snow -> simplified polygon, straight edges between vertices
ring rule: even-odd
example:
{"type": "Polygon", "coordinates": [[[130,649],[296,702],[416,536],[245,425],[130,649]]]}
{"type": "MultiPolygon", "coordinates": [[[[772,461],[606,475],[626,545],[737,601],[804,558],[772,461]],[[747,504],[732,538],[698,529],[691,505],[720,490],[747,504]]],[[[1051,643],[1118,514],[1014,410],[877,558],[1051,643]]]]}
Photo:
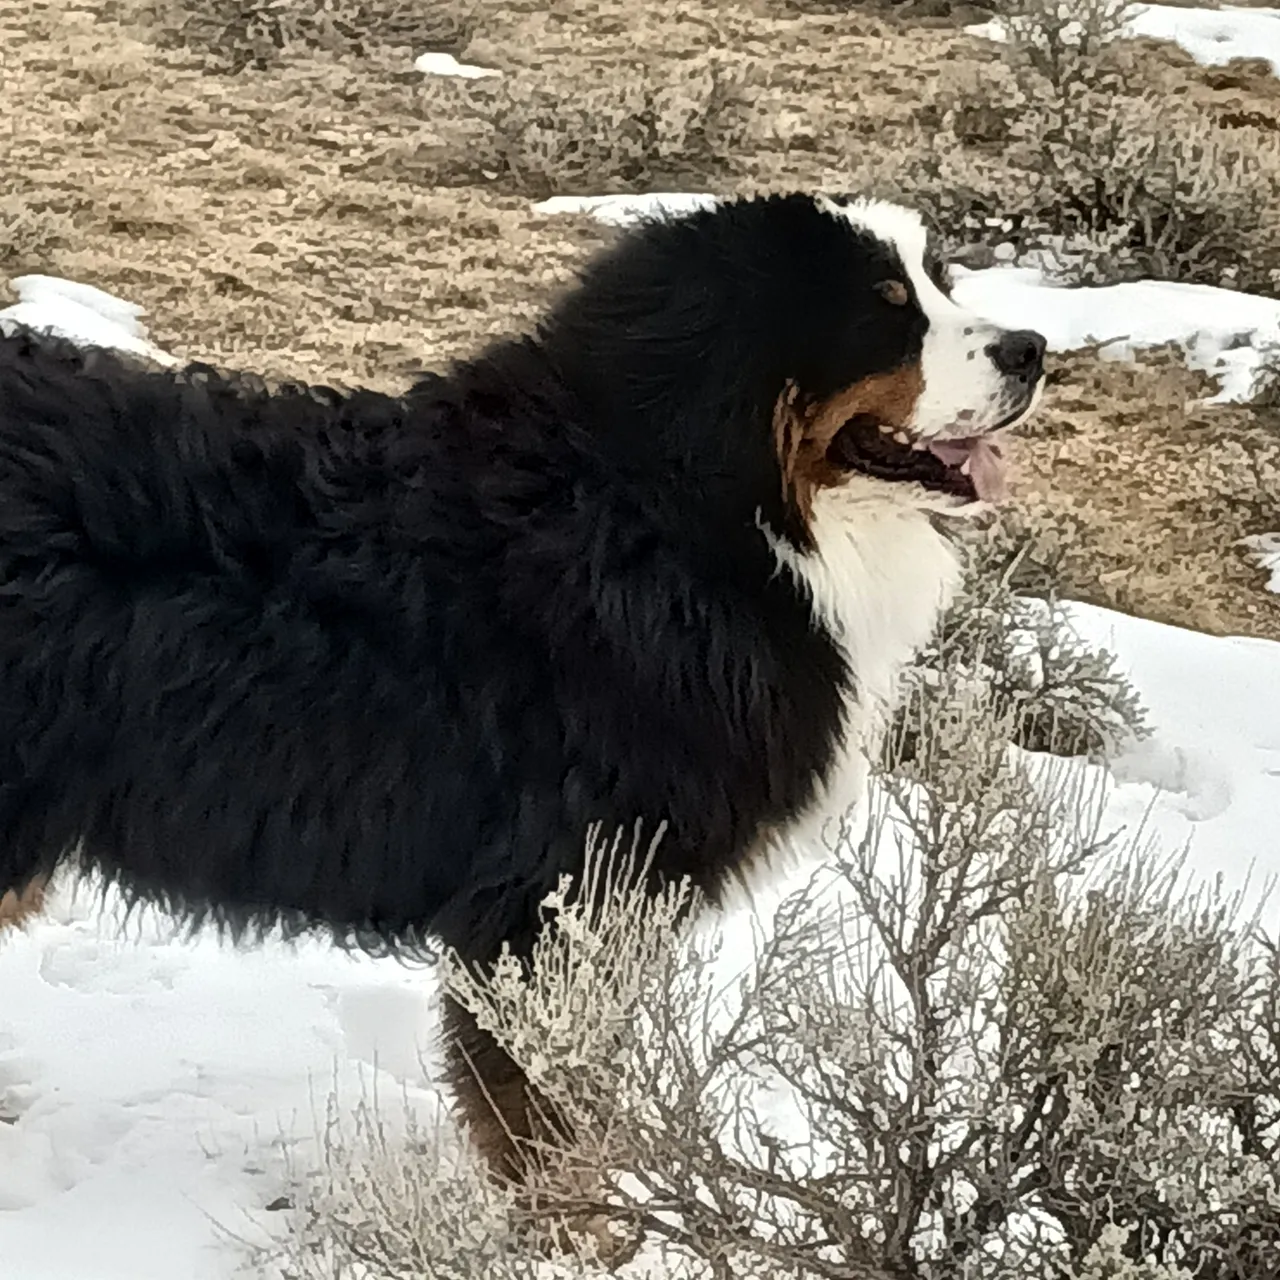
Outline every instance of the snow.
{"type": "Polygon", "coordinates": [[[501,71],[474,65],[461,63],[451,54],[440,52],[430,52],[420,55],[414,62],[415,69],[425,74],[466,79],[477,79],[501,76],[501,71]]]}
{"type": "Polygon", "coordinates": [[[1172,41],[1186,52],[1200,65],[1223,65],[1237,58],[1260,58],[1269,62],[1275,74],[1280,75],[1280,10],[1227,7],[1220,9],[1183,8],[1172,5],[1151,4],[1136,6],[1127,24],[1128,35],[1172,41]]]}
{"type": "MultiPolygon", "coordinates": [[[[428,1081],[435,1071],[433,984],[430,971],[336,952],[317,941],[236,951],[204,933],[186,942],[155,912],[136,918],[121,932],[118,900],[61,891],[50,914],[0,945],[0,985],[6,997],[0,1044],[0,1109],[18,1118],[0,1129],[0,1253],[8,1280],[226,1280],[244,1258],[245,1241],[262,1243],[289,1216],[265,1209],[287,1186],[288,1169],[308,1167],[324,1102],[335,1081],[348,1101],[370,1084],[430,1114],[440,1099],[428,1081]]],[[[1264,925],[1280,932],[1280,899],[1263,900],[1265,881],[1280,872],[1273,817],[1280,809],[1280,643],[1208,636],[1081,605],[1071,608],[1072,624],[1087,638],[1114,650],[1148,706],[1154,737],[1098,773],[1105,790],[1104,830],[1144,828],[1164,851],[1190,848],[1189,874],[1246,890],[1249,911],[1265,904],[1264,925]]],[[[754,954],[762,913],[808,872],[803,871],[724,918],[723,955],[731,962],[754,954]]]]}
{"type": "MultiPolygon", "coordinates": [[[[1274,72],[1280,76],[1280,10],[1225,6],[1220,9],[1185,8],[1173,5],[1134,4],[1126,12],[1124,35],[1134,38],[1145,37],[1175,43],[1200,65],[1224,65],[1237,58],[1255,58],[1269,62],[1274,72]]],[[[997,42],[1006,42],[1009,30],[999,18],[964,27],[966,33],[997,42]]],[[[1067,22],[1063,32],[1068,32],[1072,24],[1067,22]]]]}
{"type": "Polygon", "coordinates": [[[576,214],[588,214],[604,224],[618,226],[630,224],[641,218],[664,216],[678,216],[711,207],[716,203],[716,197],[705,193],[649,193],[641,195],[569,196],[553,197],[534,204],[533,211],[544,216],[576,214]]]}
{"type": "Polygon", "coordinates": [[[1206,370],[1220,380],[1220,391],[1211,401],[1250,399],[1260,369],[1280,342],[1280,301],[1212,286],[1160,281],[1142,281],[1104,286],[1055,286],[1039,269],[1031,267],[995,267],[972,272],[956,267],[954,294],[956,301],[1004,327],[1034,327],[1046,336],[1051,350],[1062,351],[1103,343],[1101,356],[1129,360],[1137,349],[1171,343],[1184,347],[1189,367],[1206,370]]]}
{"type": "Polygon", "coordinates": [[[1242,545],[1250,549],[1252,558],[1257,566],[1271,575],[1267,589],[1276,594],[1280,594],[1280,531],[1246,537],[1240,541],[1242,545]]]}
{"type": "Polygon", "coordinates": [[[83,346],[116,349],[169,367],[179,362],[151,342],[140,319],[145,313],[143,309],[94,286],[42,274],[28,274],[9,281],[19,297],[18,303],[0,310],[0,332],[10,332],[19,325],[61,337],[83,346]]]}
{"type": "Polygon", "coordinates": [[[236,952],[206,933],[188,943],[157,913],[149,912],[121,927],[121,906],[113,894],[100,910],[95,894],[62,891],[49,915],[25,933],[6,935],[0,954],[0,985],[5,995],[0,1047],[0,1113],[18,1119],[0,1127],[0,1252],[5,1280],[221,1280],[231,1272],[240,1239],[261,1243],[267,1207],[284,1188],[287,1155],[305,1156],[335,1078],[351,1103],[366,1086],[399,1095],[405,1081],[418,1108],[431,1108],[435,1095],[422,1089],[418,1055],[432,1053],[432,991],[420,972],[394,962],[348,957],[316,941],[236,952]]]}
{"type": "Polygon", "coordinates": [[[1274,837],[1274,815],[1280,811],[1280,643],[1247,637],[1209,637],[1188,630],[1075,603],[1068,608],[1072,626],[1088,643],[1111,651],[1143,699],[1153,734],[1109,764],[1104,824],[1135,830],[1142,827],[1163,852],[1189,851],[1189,874],[1219,882],[1227,893],[1241,893],[1246,914],[1261,911],[1261,923],[1272,937],[1280,937],[1280,895],[1267,892],[1268,881],[1280,874],[1280,847],[1274,837]]]}

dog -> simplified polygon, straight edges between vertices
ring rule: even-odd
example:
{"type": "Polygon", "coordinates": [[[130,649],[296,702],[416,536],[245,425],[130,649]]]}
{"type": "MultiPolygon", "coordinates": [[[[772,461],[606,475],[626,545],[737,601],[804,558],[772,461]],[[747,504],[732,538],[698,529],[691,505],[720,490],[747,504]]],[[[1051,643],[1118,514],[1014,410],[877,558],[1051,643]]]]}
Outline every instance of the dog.
{"type": "MultiPolygon", "coordinates": [[[[648,874],[654,886],[687,876],[708,898],[786,845],[819,839],[822,823],[857,799],[901,669],[929,637],[961,574],[950,527],[1004,497],[1000,433],[1032,412],[1043,384],[1045,340],[1033,331],[1002,331],[956,305],[922,218],[893,204],[792,194],[737,200],[635,226],[593,260],[537,327],[394,395],[262,382],[199,365],[157,372],[22,332],[0,339],[0,890],[9,920],[38,909],[42,886],[61,865],[98,872],[130,896],[242,936],[321,929],[346,946],[422,953],[441,943],[482,969],[506,946],[528,957],[546,893],[582,865],[587,828],[666,824],[648,874]]],[[[539,1108],[521,1071],[457,1003],[445,1002],[448,1063],[465,1124],[496,1172],[519,1178],[539,1108]]]]}

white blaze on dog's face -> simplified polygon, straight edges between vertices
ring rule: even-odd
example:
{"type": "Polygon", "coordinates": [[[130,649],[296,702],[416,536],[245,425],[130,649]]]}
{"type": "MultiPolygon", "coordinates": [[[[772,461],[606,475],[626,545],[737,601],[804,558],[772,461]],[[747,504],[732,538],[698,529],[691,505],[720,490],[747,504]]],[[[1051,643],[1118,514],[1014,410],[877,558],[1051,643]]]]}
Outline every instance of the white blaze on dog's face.
{"type": "Polygon", "coordinates": [[[957,305],[940,286],[939,275],[931,258],[928,231],[917,212],[887,203],[869,201],[834,207],[841,216],[872,234],[895,253],[916,301],[928,323],[920,359],[923,383],[909,430],[924,440],[974,435],[1008,425],[1011,415],[1027,412],[1027,400],[1040,381],[1043,346],[1037,344],[1038,335],[1021,331],[1012,351],[1008,346],[1009,333],[957,305]],[[1006,358],[1001,357],[1001,343],[1005,344],[1006,358]]]}
{"type": "Polygon", "coordinates": [[[945,275],[932,258],[929,233],[919,213],[887,202],[859,200],[846,205],[823,199],[819,207],[871,239],[893,264],[894,277],[884,281],[880,296],[890,304],[918,309],[923,334],[909,373],[915,379],[909,403],[899,395],[892,411],[864,410],[855,397],[848,402],[856,408],[832,442],[832,455],[846,463],[843,485],[849,497],[882,493],[886,482],[898,490],[894,498],[949,512],[1006,496],[1002,448],[994,433],[1020,422],[1036,408],[1043,385],[1044,338],[1031,330],[1006,331],[960,306],[948,294],[945,275]]]}

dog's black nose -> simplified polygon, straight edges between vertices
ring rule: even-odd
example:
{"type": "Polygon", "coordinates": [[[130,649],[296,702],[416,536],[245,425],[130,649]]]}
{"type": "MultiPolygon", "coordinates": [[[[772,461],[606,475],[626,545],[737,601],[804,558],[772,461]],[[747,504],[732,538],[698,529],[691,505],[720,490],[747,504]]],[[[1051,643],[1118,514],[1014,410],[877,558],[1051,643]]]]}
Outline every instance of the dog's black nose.
{"type": "Polygon", "coordinates": [[[1038,379],[1043,369],[1043,361],[1046,348],[1046,339],[1039,333],[1029,330],[1003,332],[999,339],[988,346],[986,351],[999,371],[1007,376],[1021,376],[1031,380],[1038,379]]]}

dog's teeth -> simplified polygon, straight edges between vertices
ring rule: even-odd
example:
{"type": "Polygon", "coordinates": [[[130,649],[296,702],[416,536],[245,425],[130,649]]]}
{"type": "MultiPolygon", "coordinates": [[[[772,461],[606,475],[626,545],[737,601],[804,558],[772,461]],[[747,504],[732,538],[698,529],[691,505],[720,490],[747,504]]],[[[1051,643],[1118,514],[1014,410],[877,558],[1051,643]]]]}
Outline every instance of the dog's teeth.
{"type": "Polygon", "coordinates": [[[898,444],[906,445],[911,443],[910,438],[905,432],[899,430],[893,433],[893,438],[898,444]]]}
{"type": "Polygon", "coordinates": [[[880,423],[877,428],[881,434],[892,435],[896,431],[892,424],[884,423],[880,423]]]}
{"type": "Polygon", "coordinates": [[[913,451],[926,451],[928,447],[927,443],[922,440],[916,440],[911,442],[911,447],[913,451]]]}
{"type": "Polygon", "coordinates": [[[969,476],[971,464],[971,459],[966,458],[966,460],[961,465],[959,470],[962,475],[969,476]]]}

